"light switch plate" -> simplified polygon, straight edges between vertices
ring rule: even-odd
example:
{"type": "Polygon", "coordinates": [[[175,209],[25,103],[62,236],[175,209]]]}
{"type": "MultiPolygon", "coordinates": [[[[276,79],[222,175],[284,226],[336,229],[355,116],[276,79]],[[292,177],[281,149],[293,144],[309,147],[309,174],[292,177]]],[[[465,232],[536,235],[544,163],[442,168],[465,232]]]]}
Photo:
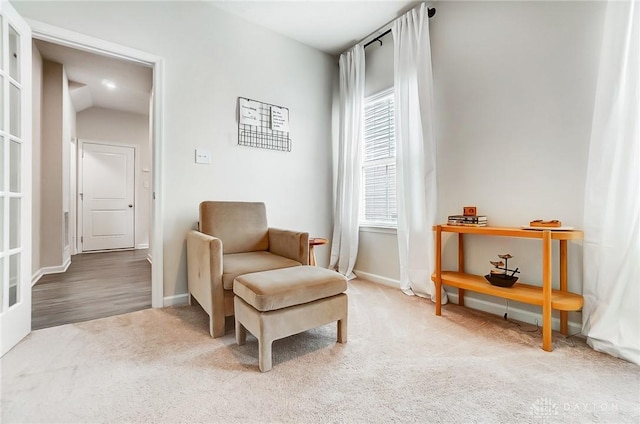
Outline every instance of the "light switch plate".
{"type": "Polygon", "coordinates": [[[211,154],[209,150],[203,149],[196,149],[195,152],[195,163],[200,164],[210,164],[211,162],[211,154]]]}

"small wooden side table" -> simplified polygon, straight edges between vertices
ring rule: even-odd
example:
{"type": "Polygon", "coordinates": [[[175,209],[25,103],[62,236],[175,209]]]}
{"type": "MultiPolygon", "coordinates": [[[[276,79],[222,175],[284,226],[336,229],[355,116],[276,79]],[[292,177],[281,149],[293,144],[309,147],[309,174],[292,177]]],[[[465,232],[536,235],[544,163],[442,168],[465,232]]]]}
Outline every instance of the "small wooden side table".
{"type": "Polygon", "coordinates": [[[315,256],[314,247],[315,246],[323,245],[328,243],[328,240],[324,238],[310,238],[309,241],[309,265],[316,266],[317,264],[315,256]]]}

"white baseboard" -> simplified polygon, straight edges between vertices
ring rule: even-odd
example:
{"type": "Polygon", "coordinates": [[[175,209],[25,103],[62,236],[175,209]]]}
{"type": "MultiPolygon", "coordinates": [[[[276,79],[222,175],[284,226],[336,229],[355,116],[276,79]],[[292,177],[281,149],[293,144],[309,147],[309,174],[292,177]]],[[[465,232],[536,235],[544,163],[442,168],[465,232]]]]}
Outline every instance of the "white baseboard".
{"type": "Polygon", "coordinates": [[[44,274],[43,275],[42,269],[38,269],[32,276],[32,280],[31,284],[32,288],[39,280],[44,274]]]}
{"type": "MultiPolygon", "coordinates": [[[[506,299],[499,298],[495,297],[495,302],[488,301],[483,299],[473,298],[473,291],[467,291],[465,295],[465,307],[478,310],[499,316],[503,316],[506,310],[506,299]]],[[[508,313],[508,317],[518,321],[540,326],[542,326],[542,315],[537,313],[518,308],[518,303],[513,301],[509,303],[508,313]]],[[[400,289],[400,281],[358,270],[354,270],[355,274],[362,279],[394,288],[400,289]]],[[[582,322],[568,321],[568,330],[569,334],[580,334],[582,330],[582,322]]],[[[450,302],[458,304],[458,297],[457,290],[451,292],[447,290],[447,295],[450,302]]],[[[552,317],[552,328],[558,332],[560,328],[560,320],[556,317],[552,317]]]]}
{"type": "Polygon", "coordinates": [[[40,269],[40,272],[44,275],[59,273],[63,273],[67,270],[71,263],[71,257],[68,257],[62,265],[58,266],[44,267],[40,269]]]}
{"type": "Polygon", "coordinates": [[[41,268],[33,274],[31,286],[33,287],[42,276],[50,274],[62,273],[66,272],[69,267],[71,263],[71,257],[68,257],[62,265],[58,266],[45,267],[41,268]]]}
{"type": "Polygon", "coordinates": [[[152,263],[152,258],[151,253],[148,253],[146,257],[146,259],[151,265],[152,263]]]}
{"type": "Polygon", "coordinates": [[[188,294],[178,294],[180,295],[168,296],[164,297],[163,304],[164,307],[178,306],[182,306],[188,304],[188,294]]]}
{"type": "Polygon", "coordinates": [[[386,277],[385,277],[359,270],[353,270],[354,273],[360,278],[373,282],[394,288],[400,289],[400,281],[386,277]]]}

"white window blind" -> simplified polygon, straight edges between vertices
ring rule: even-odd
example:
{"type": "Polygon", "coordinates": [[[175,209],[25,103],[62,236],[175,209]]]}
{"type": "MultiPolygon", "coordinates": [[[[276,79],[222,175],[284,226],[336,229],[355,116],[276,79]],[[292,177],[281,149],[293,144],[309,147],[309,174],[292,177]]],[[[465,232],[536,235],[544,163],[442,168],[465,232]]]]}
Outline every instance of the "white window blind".
{"type": "Polygon", "coordinates": [[[396,196],[396,167],[395,163],[396,153],[394,115],[393,90],[389,89],[367,99],[365,103],[364,124],[364,142],[362,172],[362,214],[361,221],[363,225],[380,226],[395,226],[397,221],[396,196]]]}

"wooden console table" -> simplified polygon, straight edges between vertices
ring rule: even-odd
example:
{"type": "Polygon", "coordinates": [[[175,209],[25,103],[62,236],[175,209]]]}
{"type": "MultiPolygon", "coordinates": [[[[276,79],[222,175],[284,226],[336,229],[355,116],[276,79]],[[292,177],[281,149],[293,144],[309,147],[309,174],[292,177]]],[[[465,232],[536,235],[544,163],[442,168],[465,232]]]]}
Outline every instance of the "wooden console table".
{"type": "Polygon", "coordinates": [[[583,305],[583,296],[567,291],[568,274],[567,264],[568,240],[578,240],[583,238],[583,232],[575,230],[555,230],[548,228],[539,230],[499,227],[473,227],[438,225],[434,227],[436,234],[436,245],[435,272],[432,277],[436,287],[436,315],[441,316],[441,289],[443,284],[458,288],[459,304],[464,306],[464,294],[466,290],[482,293],[520,302],[542,306],[542,348],[546,351],[552,351],[552,309],[560,310],[560,329],[563,334],[568,334],[568,311],[579,311],[583,305]],[[464,234],[540,239],[542,243],[542,287],[519,283],[509,288],[505,288],[491,285],[483,276],[468,274],[464,271],[464,234]],[[458,272],[442,270],[442,232],[458,233],[458,272]],[[559,267],[560,279],[559,290],[552,289],[552,240],[559,240],[559,267]]]}

